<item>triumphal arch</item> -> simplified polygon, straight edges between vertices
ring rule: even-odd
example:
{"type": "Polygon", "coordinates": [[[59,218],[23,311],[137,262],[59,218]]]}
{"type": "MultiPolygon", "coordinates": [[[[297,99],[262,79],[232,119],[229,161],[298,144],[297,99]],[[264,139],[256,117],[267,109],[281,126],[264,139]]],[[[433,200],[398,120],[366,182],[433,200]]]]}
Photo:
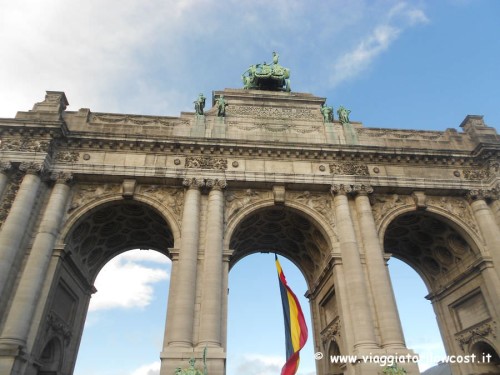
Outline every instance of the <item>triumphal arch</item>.
{"type": "MultiPolygon", "coordinates": [[[[225,375],[228,272],[237,261],[252,253],[273,251],[292,260],[299,268],[307,281],[312,321],[310,329],[315,350],[326,354],[317,364],[317,374],[380,374],[383,368],[369,361],[344,364],[330,364],[329,355],[412,355],[416,353],[406,346],[386,264],[391,255],[411,265],[426,283],[447,352],[454,355],[491,354],[492,362],[453,364],[454,375],[498,373],[500,299],[500,136],[477,115],[468,115],[458,127],[440,131],[398,130],[366,127],[350,120],[347,108],[327,106],[325,98],[293,91],[276,59],[271,66],[253,65],[243,78],[245,88],[213,91],[211,107],[201,93],[192,112],[183,112],[177,117],[98,113],[85,108],[70,112],[64,92],[47,91],[45,99],[11,119],[0,119],[0,313],[0,374],[72,374],[96,274],[113,256],[131,249],[154,249],[173,260],[163,348],[159,348],[162,364],[161,375],[172,375],[192,357],[200,360],[206,347],[208,375],[225,375]]],[[[415,363],[400,363],[408,374],[419,374],[415,363]]]]}

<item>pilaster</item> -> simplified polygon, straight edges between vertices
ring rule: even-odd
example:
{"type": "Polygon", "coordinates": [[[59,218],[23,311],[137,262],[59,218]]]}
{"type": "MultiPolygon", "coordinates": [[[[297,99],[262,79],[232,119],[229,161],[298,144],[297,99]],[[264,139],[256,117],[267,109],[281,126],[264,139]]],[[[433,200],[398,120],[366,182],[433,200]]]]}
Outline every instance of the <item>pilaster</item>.
{"type": "Polygon", "coordinates": [[[6,162],[4,161],[0,162],[0,199],[7,185],[8,181],[8,172],[11,170],[12,166],[10,162],[6,162]]]}

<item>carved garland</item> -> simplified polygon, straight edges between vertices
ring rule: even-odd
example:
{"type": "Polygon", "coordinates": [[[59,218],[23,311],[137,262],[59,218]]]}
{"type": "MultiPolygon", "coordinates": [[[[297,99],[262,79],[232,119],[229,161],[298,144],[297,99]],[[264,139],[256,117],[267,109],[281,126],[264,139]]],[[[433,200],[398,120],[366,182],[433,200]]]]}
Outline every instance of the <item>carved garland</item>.
{"type": "Polygon", "coordinates": [[[464,347],[471,343],[475,338],[482,338],[490,336],[494,339],[496,339],[496,335],[495,330],[496,324],[493,320],[492,322],[485,323],[477,327],[459,335],[456,338],[462,350],[464,350],[464,347]]]}
{"type": "Polygon", "coordinates": [[[171,127],[178,125],[189,125],[189,121],[185,120],[167,120],[160,117],[150,117],[136,116],[126,115],[122,116],[101,114],[92,114],[90,119],[90,123],[110,123],[114,124],[135,125],[159,125],[171,127]]]}
{"type": "Polygon", "coordinates": [[[0,151],[16,151],[39,152],[47,152],[49,149],[50,141],[46,141],[25,137],[24,138],[4,139],[0,144],[0,151]]]}
{"type": "Polygon", "coordinates": [[[65,345],[68,345],[71,340],[72,336],[71,327],[66,323],[53,312],[51,310],[47,316],[47,333],[51,332],[63,338],[65,345]]]}
{"type": "Polygon", "coordinates": [[[79,153],[77,152],[65,151],[61,151],[56,154],[55,160],[61,162],[73,163],[79,160],[79,153]]]}
{"type": "Polygon", "coordinates": [[[236,105],[232,105],[228,107],[228,112],[235,115],[258,117],[262,117],[284,119],[305,119],[309,120],[315,117],[316,112],[314,112],[310,109],[302,108],[294,109],[290,108],[272,107],[260,107],[250,106],[236,105]]]}
{"type": "Polygon", "coordinates": [[[227,170],[227,159],[221,158],[217,158],[201,156],[197,157],[187,157],[185,161],[185,167],[188,168],[208,169],[223,170],[227,170]]]}
{"type": "Polygon", "coordinates": [[[351,175],[364,176],[368,176],[369,174],[368,166],[366,164],[346,163],[341,164],[337,163],[329,165],[330,169],[330,173],[337,175],[351,175]]]}

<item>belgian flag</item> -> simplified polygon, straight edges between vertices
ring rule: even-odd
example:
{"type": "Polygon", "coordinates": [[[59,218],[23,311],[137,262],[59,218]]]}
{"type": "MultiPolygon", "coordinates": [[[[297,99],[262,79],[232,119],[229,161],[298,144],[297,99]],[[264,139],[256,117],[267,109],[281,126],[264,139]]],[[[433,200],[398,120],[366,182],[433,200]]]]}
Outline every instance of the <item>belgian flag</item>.
{"type": "Polygon", "coordinates": [[[286,349],[286,362],[281,371],[281,375],[292,375],[296,374],[300,361],[299,352],[305,344],[308,336],[308,332],[304,317],[298,300],[287,284],[286,279],[276,254],[275,255],[275,260],[278,273],[279,283],[281,295],[284,317],[286,349]]]}

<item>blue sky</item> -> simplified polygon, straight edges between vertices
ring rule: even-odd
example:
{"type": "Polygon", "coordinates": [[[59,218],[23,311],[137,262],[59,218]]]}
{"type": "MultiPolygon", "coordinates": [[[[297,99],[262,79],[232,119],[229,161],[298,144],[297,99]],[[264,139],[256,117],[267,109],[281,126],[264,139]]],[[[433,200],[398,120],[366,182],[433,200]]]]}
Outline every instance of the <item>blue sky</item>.
{"type": "MultiPolygon", "coordinates": [[[[0,62],[0,117],[13,117],[18,110],[26,111],[43,98],[46,90],[65,91],[72,111],[84,107],[93,111],[178,116],[181,111],[193,111],[193,102],[201,91],[209,98],[213,90],[242,87],[241,74],[253,63],[270,62],[272,51],[279,51],[281,65],[291,68],[291,91],[308,92],[326,98],[335,109],[342,105],[351,110],[351,120],[360,121],[368,127],[441,130],[457,127],[468,113],[484,115],[486,123],[499,129],[500,117],[498,88],[500,80],[500,1],[444,0],[439,1],[359,0],[284,0],[264,1],[160,0],[14,1],[0,0],[0,44],[2,51],[0,62]]],[[[161,346],[170,268],[168,260],[148,253],[153,258],[145,261],[143,252],[114,259],[100,274],[89,314],[76,375],[154,375],[161,346]]],[[[284,353],[281,316],[274,264],[271,255],[253,255],[239,262],[230,273],[230,309],[228,374],[275,374],[284,353]],[[253,294],[257,302],[242,306],[238,299],[253,294]]],[[[429,303],[424,300],[425,288],[417,275],[391,260],[391,269],[397,288],[402,290],[398,297],[408,345],[421,353],[426,347],[438,354],[440,338],[429,303]],[[414,320],[427,314],[431,316],[422,322],[414,320]]],[[[305,282],[296,267],[283,259],[282,266],[292,287],[300,297],[306,289],[305,282]]],[[[309,345],[304,351],[300,374],[309,375],[314,371],[313,348],[309,345]]],[[[310,310],[303,299],[304,311],[310,310]]]]}

